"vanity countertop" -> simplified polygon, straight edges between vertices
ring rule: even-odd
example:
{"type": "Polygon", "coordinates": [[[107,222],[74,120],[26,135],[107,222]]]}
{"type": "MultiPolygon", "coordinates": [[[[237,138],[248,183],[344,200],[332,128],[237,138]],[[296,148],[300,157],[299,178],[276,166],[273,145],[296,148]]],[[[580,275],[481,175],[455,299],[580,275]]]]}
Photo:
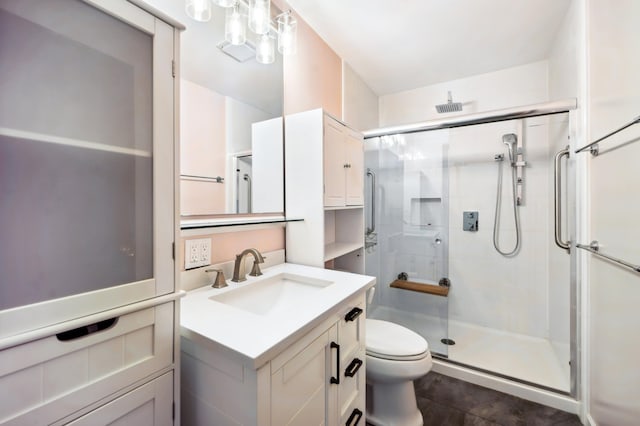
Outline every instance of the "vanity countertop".
{"type": "Polygon", "coordinates": [[[253,369],[257,369],[272,359],[290,345],[339,309],[342,302],[372,287],[375,283],[375,277],[294,264],[285,263],[265,269],[260,277],[247,276],[247,281],[240,283],[228,282],[229,286],[222,289],[217,289],[207,286],[191,291],[181,301],[180,325],[182,337],[204,346],[221,350],[228,356],[253,369]],[[263,281],[283,273],[301,276],[334,283],[306,298],[287,308],[287,315],[264,316],[222,303],[211,298],[252,284],[261,285],[256,281],[263,281]]]}

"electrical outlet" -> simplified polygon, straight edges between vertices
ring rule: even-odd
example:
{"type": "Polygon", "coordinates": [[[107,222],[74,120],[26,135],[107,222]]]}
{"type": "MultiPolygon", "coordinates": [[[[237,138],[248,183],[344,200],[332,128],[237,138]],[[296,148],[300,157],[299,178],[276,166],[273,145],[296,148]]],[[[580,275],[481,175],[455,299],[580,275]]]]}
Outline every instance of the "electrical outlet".
{"type": "Polygon", "coordinates": [[[185,240],[185,269],[192,269],[197,267],[206,266],[211,264],[211,241],[210,237],[205,239],[201,239],[185,240]]]}
{"type": "Polygon", "coordinates": [[[199,256],[199,247],[198,240],[185,240],[185,269],[189,269],[194,268],[198,266],[199,256]]]}
{"type": "Polygon", "coordinates": [[[200,266],[206,266],[211,264],[211,238],[201,239],[199,247],[200,247],[200,259],[199,257],[200,266]]]}

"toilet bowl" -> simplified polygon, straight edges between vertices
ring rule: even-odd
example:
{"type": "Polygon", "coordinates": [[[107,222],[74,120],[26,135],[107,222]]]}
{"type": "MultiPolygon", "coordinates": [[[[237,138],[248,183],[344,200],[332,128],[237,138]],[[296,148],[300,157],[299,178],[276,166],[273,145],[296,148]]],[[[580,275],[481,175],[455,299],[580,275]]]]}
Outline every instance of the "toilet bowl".
{"type": "Polygon", "coordinates": [[[377,426],[423,426],[423,418],[418,408],[413,381],[425,375],[432,368],[432,361],[427,342],[422,336],[400,325],[386,321],[366,319],[366,367],[367,393],[366,416],[367,423],[377,426]]]}

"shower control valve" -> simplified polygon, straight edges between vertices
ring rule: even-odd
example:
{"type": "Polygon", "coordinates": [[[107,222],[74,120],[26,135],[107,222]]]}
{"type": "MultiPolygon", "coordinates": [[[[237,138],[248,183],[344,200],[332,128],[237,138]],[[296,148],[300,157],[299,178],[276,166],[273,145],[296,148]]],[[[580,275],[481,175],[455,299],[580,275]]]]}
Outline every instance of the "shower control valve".
{"type": "Polygon", "coordinates": [[[463,214],[463,231],[469,231],[474,232],[478,231],[478,221],[479,211],[464,211],[463,214]]]}

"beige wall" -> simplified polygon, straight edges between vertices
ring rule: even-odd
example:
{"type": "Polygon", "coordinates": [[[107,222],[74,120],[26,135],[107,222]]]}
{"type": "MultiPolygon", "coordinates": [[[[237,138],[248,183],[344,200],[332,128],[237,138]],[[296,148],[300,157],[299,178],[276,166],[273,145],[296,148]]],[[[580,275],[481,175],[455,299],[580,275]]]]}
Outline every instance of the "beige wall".
{"type": "MultiPolygon", "coordinates": [[[[181,84],[180,109],[180,140],[181,158],[180,171],[181,175],[187,175],[208,177],[225,176],[225,160],[226,156],[225,139],[225,97],[209,89],[186,80],[182,79],[181,84]]],[[[181,214],[188,215],[208,214],[220,208],[224,209],[225,184],[181,178],[180,189],[181,214]]]]}
{"type": "Polygon", "coordinates": [[[354,70],[350,67],[348,63],[343,62],[343,121],[355,129],[361,131],[373,129],[378,127],[379,105],[379,98],[354,70]]]}
{"type": "Polygon", "coordinates": [[[216,264],[226,262],[235,259],[235,255],[247,248],[256,248],[262,253],[283,249],[285,246],[284,228],[278,227],[255,230],[242,230],[242,226],[228,232],[212,234],[204,234],[196,236],[183,238],[180,245],[179,262],[181,270],[184,270],[185,247],[185,241],[191,239],[212,238],[211,259],[211,264],[216,264]]]}
{"type": "Polygon", "coordinates": [[[322,108],[330,114],[338,118],[342,118],[342,60],[294,11],[298,24],[298,45],[297,54],[284,57],[284,106],[285,114],[291,114],[318,108],[322,108]]]}

